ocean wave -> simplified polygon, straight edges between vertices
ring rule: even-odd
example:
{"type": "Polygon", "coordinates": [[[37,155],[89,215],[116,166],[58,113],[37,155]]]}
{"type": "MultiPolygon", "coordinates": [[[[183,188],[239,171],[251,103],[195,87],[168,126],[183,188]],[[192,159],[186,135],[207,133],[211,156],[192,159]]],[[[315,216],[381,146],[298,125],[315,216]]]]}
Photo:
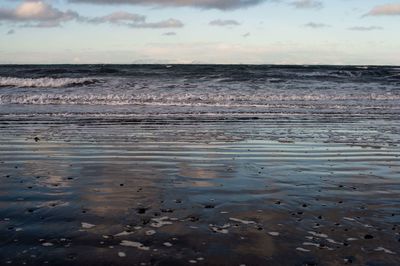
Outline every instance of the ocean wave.
{"type": "Polygon", "coordinates": [[[6,94],[0,95],[0,104],[59,105],[165,105],[188,106],[267,106],[273,104],[285,102],[298,102],[304,104],[334,102],[352,102],[350,101],[370,103],[377,101],[400,101],[400,95],[388,93],[386,94],[379,94],[371,93],[358,95],[346,94],[342,95],[324,94],[305,94],[301,95],[273,94],[238,95],[216,94],[210,93],[201,95],[188,93],[178,94],[90,94],[70,94],[45,93],[41,94],[6,94]]]}
{"type": "Polygon", "coordinates": [[[70,86],[86,85],[94,83],[98,80],[94,79],[88,78],[51,78],[47,77],[43,78],[27,78],[5,77],[0,77],[0,87],[13,87],[24,88],[22,87],[31,88],[58,88],[70,86]]]}

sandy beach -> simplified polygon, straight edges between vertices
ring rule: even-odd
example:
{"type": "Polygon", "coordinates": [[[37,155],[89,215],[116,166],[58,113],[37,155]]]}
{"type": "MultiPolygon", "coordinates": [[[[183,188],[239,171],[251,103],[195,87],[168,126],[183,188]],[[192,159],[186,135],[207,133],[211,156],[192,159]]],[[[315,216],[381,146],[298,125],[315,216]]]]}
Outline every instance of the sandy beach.
{"type": "Polygon", "coordinates": [[[0,217],[1,243],[1,263],[48,265],[168,265],[339,265],[347,264],[364,265],[396,265],[400,262],[398,254],[400,249],[399,204],[399,156],[397,127],[376,121],[357,121],[345,124],[325,121],[277,118],[223,120],[210,117],[186,119],[104,119],[52,118],[44,119],[20,118],[16,120],[1,119],[0,167],[2,176],[0,217]],[[383,137],[375,139],[377,135],[391,137],[392,145],[383,144],[383,137]]]}

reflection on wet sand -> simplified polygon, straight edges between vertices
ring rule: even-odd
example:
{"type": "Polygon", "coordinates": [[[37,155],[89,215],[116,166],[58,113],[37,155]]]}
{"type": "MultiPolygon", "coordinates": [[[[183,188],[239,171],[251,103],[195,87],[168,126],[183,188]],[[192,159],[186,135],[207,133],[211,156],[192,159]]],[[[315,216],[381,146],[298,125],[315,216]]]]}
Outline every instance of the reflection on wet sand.
{"type": "MultiPolygon", "coordinates": [[[[337,265],[353,263],[357,265],[396,265],[400,263],[398,255],[400,248],[399,206],[400,180],[399,139],[394,135],[386,135],[381,139],[374,139],[375,147],[364,147],[364,140],[376,136],[376,130],[385,130],[380,123],[354,128],[350,126],[340,133],[335,129],[336,123],[324,124],[324,128],[333,128],[330,136],[310,138],[310,126],[323,128],[314,123],[296,124],[295,128],[270,121],[245,122],[235,121],[235,127],[222,121],[202,123],[147,124],[145,128],[139,123],[122,124],[113,122],[106,126],[93,124],[74,128],[70,120],[53,131],[52,123],[19,124],[2,129],[0,148],[0,165],[2,184],[0,191],[0,200],[1,264],[62,265],[78,264],[99,265],[185,265],[193,264],[214,265],[337,265]],[[119,131],[120,137],[111,141],[105,130],[119,131]],[[224,131],[228,128],[240,128],[240,132],[229,131],[230,139],[224,131]],[[180,132],[180,141],[170,132],[180,132]],[[41,132],[40,139],[35,141],[36,132],[41,132]],[[364,139],[357,142],[356,133],[364,139]],[[288,127],[288,131],[283,133],[283,127],[288,127]]],[[[391,132],[399,126],[393,122],[391,132]]]]}

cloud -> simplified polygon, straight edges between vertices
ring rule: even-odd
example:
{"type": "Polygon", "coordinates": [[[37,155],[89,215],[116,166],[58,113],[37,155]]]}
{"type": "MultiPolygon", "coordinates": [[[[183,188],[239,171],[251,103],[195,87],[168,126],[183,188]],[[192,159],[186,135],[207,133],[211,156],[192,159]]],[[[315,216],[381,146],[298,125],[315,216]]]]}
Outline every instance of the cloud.
{"type": "Polygon", "coordinates": [[[148,23],[140,23],[132,24],[128,25],[131,27],[138,28],[154,28],[152,29],[161,28],[180,28],[184,26],[184,25],[180,20],[174,19],[170,19],[158,22],[148,23]]]}
{"type": "Polygon", "coordinates": [[[103,23],[121,24],[130,23],[144,23],[146,19],[146,17],[142,15],[130,13],[128,12],[115,12],[108,15],[104,16],[87,19],[87,22],[98,24],[103,23]]]}
{"type": "Polygon", "coordinates": [[[330,27],[329,25],[321,23],[310,22],[306,24],[303,26],[315,29],[330,27]]]}
{"type": "Polygon", "coordinates": [[[237,26],[241,24],[238,21],[234,20],[224,20],[216,19],[218,20],[213,20],[209,22],[209,25],[214,26],[237,26]]]}
{"type": "Polygon", "coordinates": [[[174,36],[177,34],[174,32],[166,32],[162,34],[165,36],[174,36]]]}
{"type": "Polygon", "coordinates": [[[108,15],[98,17],[88,18],[81,18],[81,21],[89,23],[99,24],[103,23],[107,23],[126,26],[134,28],[180,28],[185,25],[179,20],[171,18],[170,19],[156,22],[146,22],[146,16],[141,15],[127,12],[119,12],[115,12],[108,15]]]}
{"type": "Polygon", "coordinates": [[[80,3],[105,4],[122,4],[143,5],[147,5],[163,7],[192,7],[204,9],[217,9],[224,10],[237,9],[252,6],[269,0],[68,0],[69,2],[80,3]]]}
{"type": "Polygon", "coordinates": [[[0,21],[6,21],[14,23],[23,23],[23,27],[53,27],[60,26],[64,22],[73,20],[79,18],[79,16],[76,12],[68,10],[64,12],[57,9],[42,1],[36,0],[25,0],[19,5],[14,9],[0,8],[0,21]]]}
{"type": "Polygon", "coordinates": [[[127,26],[134,28],[179,28],[185,26],[182,22],[173,18],[156,22],[147,22],[145,16],[127,12],[115,12],[108,15],[96,17],[85,17],[81,16],[76,12],[69,10],[65,12],[55,8],[48,4],[40,0],[26,0],[14,9],[10,9],[0,8],[0,21],[5,21],[17,24],[21,27],[36,27],[40,28],[49,27],[59,27],[62,23],[74,20],[83,23],[91,23],[96,24],[107,23],[127,26]]]}
{"type": "Polygon", "coordinates": [[[365,16],[389,16],[400,15],[400,4],[384,4],[386,5],[382,5],[374,7],[372,10],[368,12],[365,16]]]}
{"type": "Polygon", "coordinates": [[[7,35],[10,35],[15,34],[15,30],[11,29],[7,32],[7,35]]]}
{"type": "Polygon", "coordinates": [[[298,9],[319,9],[323,7],[323,3],[321,1],[311,0],[297,0],[292,2],[291,1],[291,5],[298,9]]]}
{"type": "Polygon", "coordinates": [[[367,27],[363,26],[357,26],[348,28],[349,30],[358,31],[368,31],[379,30],[383,30],[383,28],[379,26],[371,26],[367,27]]]}
{"type": "Polygon", "coordinates": [[[243,33],[242,37],[246,38],[250,36],[250,32],[248,32],[244,34],[243,33]]]}

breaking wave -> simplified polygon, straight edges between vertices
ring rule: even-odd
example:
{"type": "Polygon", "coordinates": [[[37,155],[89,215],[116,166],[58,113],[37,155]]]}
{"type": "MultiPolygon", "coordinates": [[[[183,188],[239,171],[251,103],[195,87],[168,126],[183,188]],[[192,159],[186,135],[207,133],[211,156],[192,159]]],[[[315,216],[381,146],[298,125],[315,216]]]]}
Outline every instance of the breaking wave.
{"type": "Polygon", "coordinates": [[[68,94],[44,93],[42,94],[6,94],[0,95],[0,104],[60,105],[165,105],[188,106],[266,106],[281,102],[300,102],[304,104],[311,104],[317,102],[340,102],[359,101],[364,102],[387,101],[396,101],[400,100],[400,95],[394,95],[390,93],[382,94],[367,93],[362,95],[356,95],[346,94],[342,95],[312,94],[305,95],[273,94],[238,95],[214,94],[205,94],[201,95],[188,93],[180,94],[98,94],[68,94]]]}
{"type": "Polygon", "coordinates": [[[4,77],[0,77],[0,87],[34,88],[58,88],[70,86],[86,85],[91,84],[96,82],[97,80],[89,78],[51,78],[47,77],[41,78],[26,78],[4,77]]]}

